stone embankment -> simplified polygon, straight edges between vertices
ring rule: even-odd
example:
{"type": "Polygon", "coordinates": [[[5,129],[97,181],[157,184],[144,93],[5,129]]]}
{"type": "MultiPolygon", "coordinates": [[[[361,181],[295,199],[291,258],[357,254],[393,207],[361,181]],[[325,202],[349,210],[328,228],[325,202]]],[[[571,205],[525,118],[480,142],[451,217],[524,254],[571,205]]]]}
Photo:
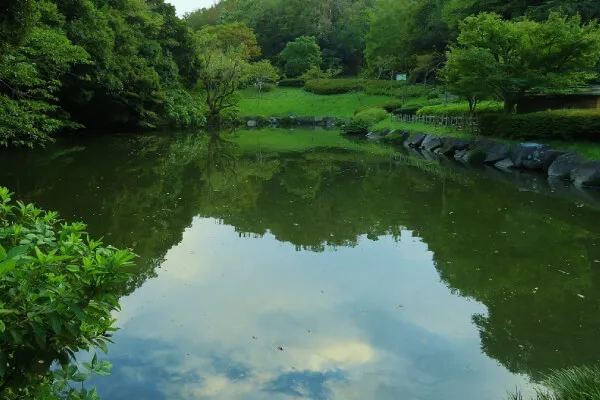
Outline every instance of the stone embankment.
{"type": "Polygon", "coordinates": [[[424,153],[428,153],[455,159],[465,163],[472,164],[491,165],[502,171],[508,171],[518,169],[544,172],[551,178],[568,180],[579,186],[600,188],[600,161],[588,161],[581,155],[572,151],[553,149],[547,144],[525,142],[509,145],[484,138],[457,138],[433,134],[419,133],[411,134],[406,131],[399,131],[384,130],[368,134],[373,138],[387,138],[396,143],[401,143],[406,147],[417,149],[424,153]]]}

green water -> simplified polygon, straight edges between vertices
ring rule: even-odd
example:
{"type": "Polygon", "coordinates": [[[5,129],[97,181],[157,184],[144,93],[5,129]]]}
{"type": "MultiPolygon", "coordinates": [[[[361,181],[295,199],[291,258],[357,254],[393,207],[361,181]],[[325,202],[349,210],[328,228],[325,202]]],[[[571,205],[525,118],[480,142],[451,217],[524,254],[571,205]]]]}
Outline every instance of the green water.
{"type": "Polygon", "coordinates": [[[444,167],[408,156],[397,156],[355,143],[341,147],[275,153],[246,132],[243,140],[229,141],[210,140],[200,135],[115,135],[75,139],[37,152],[5,151],[0,156],[0,184],[10,187],[19,198],[59,212],[67,219],[87,221],[91,234],[105,237],[105,243],[133,248],[139,256],[135,280],[122,292],[122,311],[118,315],[120,329],[107,357],[114,365],[113,375],[91,381],[105,399],[422,399],[500,399],[516,386],[526,389],[551,369],[600,363],[600,211],[597,192],[584,192],[528,174],[502,174],[489,170],[467,171],[454,164],[444,167]]]}

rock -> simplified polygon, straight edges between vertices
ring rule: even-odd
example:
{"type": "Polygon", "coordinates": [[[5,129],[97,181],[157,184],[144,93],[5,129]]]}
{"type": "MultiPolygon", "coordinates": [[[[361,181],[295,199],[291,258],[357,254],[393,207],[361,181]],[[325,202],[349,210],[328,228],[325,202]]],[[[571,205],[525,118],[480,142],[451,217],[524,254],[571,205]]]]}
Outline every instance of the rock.
{"type": "Polygon", "coordinates": [[[401,145],[405,144],[406,141],[410,135],[410,132],[406,131],[397,131],[393,130],[385,136],[385,141],[390,144],[395,145],[401,145]]]}
{"type": "Polygon", "coordinates": [[[410,146],[413,147],[420,147],[422,143],[424,140],[428,135],[427,135],[423,133],[415,133],[413,136],[408,139],[406,143],[410,146]]]}
{"type": "Polygon", "coordinates": [[[473,142],[471,139],[448,137],[442,137],[442,146],[436,151],[439,153],[448,156],[452,156],[458,151],[463,150],[469,147],[469,145],[473,142]]]}
{"type": "Polygon", "coordinates": [[[505,158],[495,163],[494,166],[499,169],[505,171],[510,171],[510,170],[515,168],[515,166],[512,160],[508,158],[505,158]]]}
{"type": "Polygon", "coordinates": [[[550,149],[545,152],[542,156],[542,168],[544,172],[547,172],[554,161],[561,155],[570,153],[569,151],[563,150],[558,150],[550,149]]]}
{"type": "MultiPolygon", "coordinates": [[[[506,159],[509,153],[509,147],[501,143],[494,143],[488,148],[485,160],[483,161],[487,164],[495,164],[506,159]]],[[[515,167],[511,160],[512,165],[510,168],[515,167]]]]}
{"type": "Polygon", "coordinates": [[[385,128],[385,129],[380,130],[376,132],[374,132],[375,135],[381,137],[385,137],[389,135],[392,131],[393,130],[389,129],[385,128]]]}
{"type": "Polygon", "coordinates": [[[251,119],[247,120],[247,127],[253,128],[251,127],[257,127],[258,123],[258,121],[254,119],[251,119]]]}
{"type": "Polygon", "coordinates": [[[467,150],[465,149],[461,150],[459,150],[454,154],[454,158],[458,160],[463,160],[467,152],[467,150]]]}
{"type": "Polygon", "coordinates": [[[581,155],[573,152],[574,153],[569,153],[563,154],[555,158],[555,160],[548,169],[548,176],[555,178],[568,179],[570,178],[572,172],[578,167],[585,162],[585,158],[581,155]]]}
{"type": "Polygon", "coordinates": [[[324,126],[329,129],[333,128],[334,124],[334,118],[330,117],[326,117],[324,120],[324,126]]]}
{"type": "Polygon", "coordinates": [[[314,117],[297,117],[296,120],[298,125],[303,126],[310,126],[315,124],[315,122],[314,117]]]}
{"type": "Polygon", "coordinates": [[[442,142],[440,137],[438,135],[430,134],[425,138],[421,144],[421,148],[422,148],[427,151],[432,152],[436,149],[442,146],[442,142]]]}
{"type": "Polygon", "coordinates": [[[512,160],[517,168],[522,168],[534,170],[537,169],[541,170],[543,166],[542,156],[546,151],[550,150],[550,146],[545,144],[531,143],[522,143],[511,146],[510,151],[511,160],[512,160]]]}
{"type": "Polygon", "coordinates": [[[423,149],[421,152],[424,158],[425,159],[429,161],[439,161],[440,158],[441,157],[433,152],[426,150],[423,149]]]}
{"type": "Polygon", "coordinates": [[[279,127],[280,123],[280,118],[276,117],[270,117],[268,121],[270,126],[277,127],[279,127]]]}
{"type": "Polygon", "coordinates": [[[476,165],[484,164],[484,163],[486,156],[486,150],[481,148],[477,148],[473,149],[467,150],[463,157],[462,156],[461,160],[469,164],[476,165]]]}
{"type": "Polygon", "coordinates": [[[596,161],[592,162],[589,162],[581,165],[572,171],[570,175],[571,178],[576,185],[583,186],[588,186],[593,187],[600,186],[600,161],[596,161]]]}

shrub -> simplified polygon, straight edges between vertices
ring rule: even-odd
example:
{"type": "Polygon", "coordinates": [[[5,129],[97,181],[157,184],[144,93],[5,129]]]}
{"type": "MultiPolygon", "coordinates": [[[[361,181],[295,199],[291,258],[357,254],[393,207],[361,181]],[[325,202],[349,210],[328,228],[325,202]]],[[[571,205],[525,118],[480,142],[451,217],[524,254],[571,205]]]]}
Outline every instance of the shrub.
{"type": "Polygon", "coordinates": [[[403,104],[403,102],[398,100],[391,100],[386,102],[379,104],[379,106],[387,111],[387,112],[391,112],[398,109],[402,108],[403,104]]]}
{"type": "Polygon", "coordinates": [[[364,80],[363,89],[365,93],[375,95],[388,95],[392,96],[396,94],[395,93],[403,88],[407,88],[408,86],[405,81],[382,80],[364,80]]]}
{"type": "Polygon", "coordinates": [[[261,86],[260,90],[263,92],[271,92],[275,89],[275,85],[270,83],[263,83],[261,86]]]}
{"type": "Polygon", "coordinates": [[[306,82],[305,89],[310,92],[317,94],[328,95],[339,94],[363,90],[363,81],[358,79],[319,79],[317,80],[310,80],[306,82]]]}
{"type": "MultiPolygon", "coordinates": [[[[123,269],[132,265],[133,254],[128,251],[102,246],[101,242],[88,238],[83,223],[67,224],[60,220],[57,213],[44,211],[31,204],[12,203],[9,190],[0,186],[0,313],[2,317],[0,321],[0,383],[3,398],[41,398],[51,390],[70,391],[68,381],[82,382],[88,375],[80,373],[76,366],[68,364],[77,351],[97,348],[107,351],[107,344],[116,328],[111,313],[119,308],[116,292],[131,277],[123,269]],[[54,359],[60,363],[62,370],[49,371],[54,359]]],[[[95,357],[94,362],[86,367],[91,373],[108,374],[110,367],[106,361],[98,363],[95,357]]]]}
{"type": "MultiPolygon", "coordinates": [[[[417,113],[419,115],[432,115],[455,116],[464,116],[470,114],[469,105],[467,102],[462,102],[458,103],[448,103],[421,107],[417,113]]],[[[494,101],[485,101],[478,104],[475,109],[475,114],[492,113],[503,112],[503,103],[494,101]]]]}
{"type": "Polygon", "coordinates": [[[278,84],[279,86],[284,87],[304,87],[305,83],[302,79],[293,78],[289,78],[287,79],[281,79],[278,84]]]}
{"type": "Polygon", "coordinates": [[[412,115],[416,114],[419,109],[419,107],[417,106],[407,106],[409,107],[404,107],[397,109],[396,109],[392,112],[397,115],[412,115]]]}
{"type": "Polygon", "coordinates": [[[358,121],[363,121],[367,123],[371,126],[381,121],[385,120],[389,116],[387,112],[383,109],[379,108],[369,108],[365,110],[356,114],[352,119],[358,121]]]}
{"type": "Polygon", "coordinates": [[[432,89],[431,91],[427,93],[426,98],[429,100],[436,99],[444,95],[444,94],[443,90],[439,89],[432,89]]]}
{"type": "Polygon", "coordinates": [[[346,122],[340,126],[340,128],[343,134],[353,135],[362,134],[367,134],[369,130],[372,125],[367,122],[368,121],[360,120],[353,119],[346,122]]]}
{"type": "Polygon", "coordinates": [[[520,139],[535,140],[540,139],[563,140],[575,140],[600,141],[600,112],[596,110],[556,110],[526,114],[483,114],[479,116],[478,121],[479,129],[482,135],[511,139],[520,139]]]}

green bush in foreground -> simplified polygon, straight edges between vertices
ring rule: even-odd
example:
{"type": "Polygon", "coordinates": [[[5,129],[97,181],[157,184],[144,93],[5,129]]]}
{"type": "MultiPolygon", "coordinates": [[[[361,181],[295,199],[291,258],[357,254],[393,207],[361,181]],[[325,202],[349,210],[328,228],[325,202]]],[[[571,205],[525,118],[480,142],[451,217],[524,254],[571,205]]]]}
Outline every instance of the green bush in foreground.
{"type": "Polygon", "coordinates": [[[341,126],[342,132],[346,134],[366,134],[372,126],[388,118],[389,114],[382,108],[372,107],[374,108],[368,108],[354,115],[351,121],[347,122],[341,126]]]}
{"type": "MultiPolygon", "coordinates": [[[[547,377],[542,383],[548,390],[538,390],[534,399],[537,400],[596,400],[600,399],[600,368],[596,367],[578,367],[554,372],[547,377]]],[[[519,392],[509,395],[509,400],[524,400],[523,396],[519,392]]]]}
{"type": "MultiPolygon", "coordinates": [[[[60,220],[57,213],[44,211],[31,204],[13,203],[8,189],[0,187],[0,399],[29,398],[47,399],[62,398],[95,398],[89,392],[72,390],[69,382],[83,382],[89,375],[78,371],[76,366],[70,364],[77,351],[97,348],[105,351],[116,326],[110,312],[119,309],[117,289],[131,277],[124,269],[131,266],[134,256],[131,252],[103,246],[101,242],[89,238],[82,223],[69,224],[60,220]],[[50,371],[53,361],[58,361],[62,369],[50,371]]],[[[98,363],[95,356],[93,362],[84,366],[91,372],[106,376],[110,371],[110,365],[105,362],[98,363]]]]}
{"type": "MultiPolygon", "coordinates": [[[[461,102],[459,103],[449,103],[422,107],[417,111],[417,115],[426,115],[449,116],[466,116],[470,115],[469,103],[465,102],[461,102]]],[[[478,104],[475,109],[475,114],[492,113],[499,113],[503,112],[503,103],[494,101],[485,101],[478,104]]]]}
{"type": "Polygon", "coordinates": [[[526,114],[481,114],[478,119],[479,130],[483,135],[502,138],[536,140],[540,139],[559,140],[573,140],[600,141],[600,113],[596,110],[556,110],[526,114]]]}

